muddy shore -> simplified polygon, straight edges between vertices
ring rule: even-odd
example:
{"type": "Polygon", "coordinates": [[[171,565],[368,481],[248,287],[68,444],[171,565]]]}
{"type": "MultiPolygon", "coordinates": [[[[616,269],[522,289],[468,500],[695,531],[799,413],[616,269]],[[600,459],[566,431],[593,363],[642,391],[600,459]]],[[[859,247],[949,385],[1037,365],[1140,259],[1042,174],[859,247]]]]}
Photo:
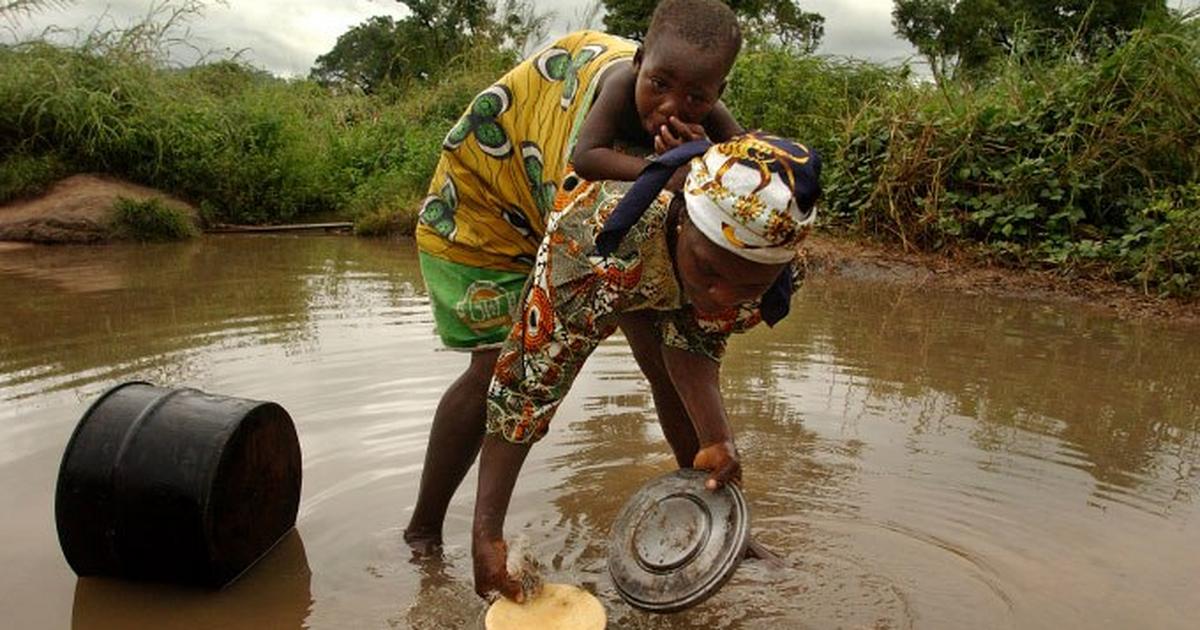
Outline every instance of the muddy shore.
{"type": "Polygon", "coordinates": [[[1200,300],[1182,300],[1146,294],[1129,285],[1107,280],[1075,276],[1053,271],[1006,268],[966,257],[908,252],[843,236],[824,234],[810,238],[806,247],[808,268],[813,277],[829,274],[915,287],[957,291],[967,295],[984,295],[1022,299],[1071,302],[1111,312],[1124,319],[1151,319],[1200,325],[1200,300]]]}

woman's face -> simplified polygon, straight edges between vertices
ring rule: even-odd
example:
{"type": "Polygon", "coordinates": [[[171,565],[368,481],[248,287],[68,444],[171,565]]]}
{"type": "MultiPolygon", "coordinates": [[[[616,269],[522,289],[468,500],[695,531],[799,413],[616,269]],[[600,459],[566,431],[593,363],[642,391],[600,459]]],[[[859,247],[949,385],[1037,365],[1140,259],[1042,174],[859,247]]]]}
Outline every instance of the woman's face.
{"type": "Polygon", "coordinates": [[[769,289],[787,264],[767,265],[746,260],[712,242],[687,219],[685,214],[676,247],[676,267],[685,296],[700,314],[715,315],[738,305],[758,299],[769,289]]]}

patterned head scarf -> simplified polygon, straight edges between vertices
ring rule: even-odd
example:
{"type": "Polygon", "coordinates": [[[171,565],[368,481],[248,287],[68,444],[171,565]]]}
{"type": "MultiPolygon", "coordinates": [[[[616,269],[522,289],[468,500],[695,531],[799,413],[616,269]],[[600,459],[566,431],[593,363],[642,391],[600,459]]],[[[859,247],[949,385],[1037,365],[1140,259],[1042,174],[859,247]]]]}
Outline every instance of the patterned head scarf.
{"type": "Polygon", "coordinates": [[[805,147],[785,139],[757,132],[753,132],[713,146],[691,161],[691,169],[684,188],[689,220],[714,243],[746,259],[763,264],[780,264],[790,262],[796,255],[796,248],[806,235],[815,219],[815,204],[821,193],[819,181],[821,165],[819,155],[805,147]]]}

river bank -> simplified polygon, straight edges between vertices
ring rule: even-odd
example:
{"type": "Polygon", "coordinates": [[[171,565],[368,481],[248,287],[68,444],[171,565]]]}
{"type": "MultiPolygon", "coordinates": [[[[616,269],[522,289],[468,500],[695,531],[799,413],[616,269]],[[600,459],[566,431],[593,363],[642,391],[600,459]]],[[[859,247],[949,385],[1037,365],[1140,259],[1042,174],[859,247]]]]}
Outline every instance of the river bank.
{"type": "MultiPolygon", "coordinates": [[[[1122,318],[1143,318],[1200,323],[1200,301],[1155,296],[1126,284],[1081,273],[1007,268],[968,256],[909,252],[849,234],[818,232],[805,245],[806,260],[811,276],[835,275],[914,288],[957,291],[967,295],[984,295],[1019,299],[1073,302],[1109,311],[1122,318]]],[[[55,243],[100,244],[111,239],[109,226],[113,203],[121,197],[141,201],[155,198],[197,220],[195,208],[164,193],[119,180],[95,175],[78,175],[61,181],[42,196],[0,206],[0,252],[55,243]]]]}
{"type": "Polygon", "coordinates": [[[49,244],[93,244],[124,239],[140,240],[145,234],[128,233],[122,229],[119,209],[122,204],[134,204],[141,208],[149,204],[191,226],[193,232],[201,225],[197,207],[158,190],[119,179],[97,174],[77,174],[58,181],[43,194],[0,204],[0,241],[10,241],[49,244]]]}
{"type": "Polygon", "coordinates": [[[811,276],[836,275],[911,287],[916,290],[931,289],[957,291],[965,294],[1030,300],[1068,302],[1108,311],[1124,319],[1151,319],[1200,325],[1200,301],[1152,295],[1125,284],[1111,280],[1044,270],[1007,268],[965,256],[908,252],[845,235],[821,234],[809,238],[805,250],[811,276]]]}

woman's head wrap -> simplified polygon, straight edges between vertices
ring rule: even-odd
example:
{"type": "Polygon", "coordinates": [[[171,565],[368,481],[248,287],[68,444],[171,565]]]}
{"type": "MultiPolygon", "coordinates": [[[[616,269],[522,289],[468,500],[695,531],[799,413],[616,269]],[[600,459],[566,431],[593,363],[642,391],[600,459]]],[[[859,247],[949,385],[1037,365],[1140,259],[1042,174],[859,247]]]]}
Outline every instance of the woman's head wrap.
{"type": "Polygon", "coordinates": [[[702,156],[693,159],[684,190],[690,221],[714,243],[746,259],[763,264],[783,264],[796,257],[797,249],[815,219],[815,204],[820,195],[820,159],[813,151],[788,140],[760,133],[750,133],[711,147],[702,156]]]}
{"type": "MultiPolygon", "coordinates": [[[[749,260],[769,264],[789,263],[796,255],[796,247],[804,237],[815,218],[814,206],[821,193],[819,155],[803,146],[784,139],[753,131],[716,146],[705,140],[695,140],[676,147],[652,161],[613,210],[595,239],[597,255],[607,256],[615,252],[620,242],[663,188],[676,168],[691,161],[692,165],[684,192],[690,218],[694,225],[713,242],[749,260]]],[[[763,296],[761,306],[764,321],[772,326],[788,314],[794,272],[789,268],[784,270],[763,296]]]]}

